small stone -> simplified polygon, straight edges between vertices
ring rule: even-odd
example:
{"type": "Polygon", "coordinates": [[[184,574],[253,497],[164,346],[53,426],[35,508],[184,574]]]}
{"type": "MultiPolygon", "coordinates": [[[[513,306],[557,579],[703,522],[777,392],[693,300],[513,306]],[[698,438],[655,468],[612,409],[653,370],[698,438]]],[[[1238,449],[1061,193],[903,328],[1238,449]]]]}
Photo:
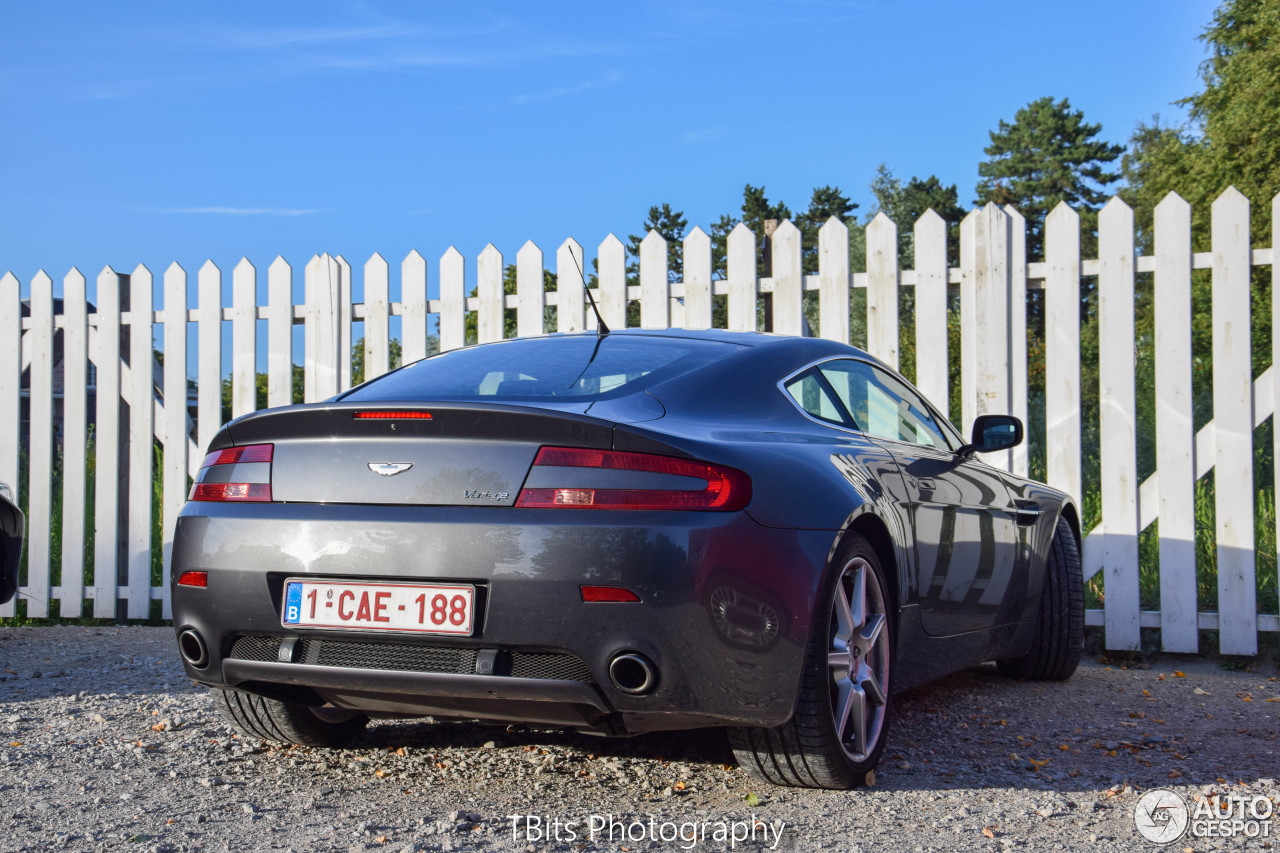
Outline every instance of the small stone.
{"type": "Polygon", "coordinates": [[[241,811],[246,814],[255,814],[258,812],[258,808],[254,804],[248,803],[242,803],[241,807],[241,811]]]}

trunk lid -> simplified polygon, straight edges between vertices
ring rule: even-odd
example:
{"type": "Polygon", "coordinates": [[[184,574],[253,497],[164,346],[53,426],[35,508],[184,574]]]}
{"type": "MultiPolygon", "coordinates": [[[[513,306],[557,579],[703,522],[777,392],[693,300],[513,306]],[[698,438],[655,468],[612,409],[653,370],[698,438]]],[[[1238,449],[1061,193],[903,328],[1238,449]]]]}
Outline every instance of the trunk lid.
{"type": "Polygon", "coordinates": [[[335,404],[323,406],[297,406],[259,412],[227,425],[225,445],[272,443],[271,496],[277,502],[464,506],[468,505],[513,506],[540,446],[555,445],[606,449],[612,446],[613,423],[571,412],[498,404],[335,404]]]}

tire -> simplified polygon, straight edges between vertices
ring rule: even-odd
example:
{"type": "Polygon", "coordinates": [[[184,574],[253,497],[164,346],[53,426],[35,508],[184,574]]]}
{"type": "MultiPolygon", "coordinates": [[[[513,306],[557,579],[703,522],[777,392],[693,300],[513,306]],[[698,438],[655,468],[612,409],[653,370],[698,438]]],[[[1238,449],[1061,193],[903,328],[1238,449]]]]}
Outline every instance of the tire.
{"type": "Polygon", "coordinates": [[[353,744],[364,730],[368,722],[368,717],[358,712],[325,712],[323,716],[316,710],[309,707],[238,691],[209,688],[219,710],[237,730],[248,737],[280,743],[332,748],[341,748],[353,744]]]}
{"type": "Polygon", "coordinates": [[[771,784],[810,788],[847,789],[862,784],[868,771],[875,767],[883,751],[890,720],[891,702],[890,675],[894,658],[893,607],[879,558],[870,543],[859,534],[850,534],[839,553],[832,576],[814,620],[795,712],[791,720],[777,727],[732,728],[727,735],[739,765],[754,778],[771,784]],[[859,615],[858,599],[864,602],[859,615]]]}
{"type": "Polygon", "coordinates": [[[1080,551],[1072,528],[1065,519],[1059,518],[1051,545],[1043,581],[1038,620],[1030,650],[1023,657],[999,661],[997,665],[1001,674],[1014,678],[1030,680],[1066,680],[1074,673],[1082,656],[1084,619],[1083,580],[1080,551]]]}

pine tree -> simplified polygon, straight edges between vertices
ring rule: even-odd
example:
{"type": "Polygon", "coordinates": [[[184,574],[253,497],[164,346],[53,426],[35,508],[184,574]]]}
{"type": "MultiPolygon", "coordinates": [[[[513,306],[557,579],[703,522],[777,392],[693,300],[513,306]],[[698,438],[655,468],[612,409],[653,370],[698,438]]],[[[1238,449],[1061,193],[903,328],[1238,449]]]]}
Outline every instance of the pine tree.
{"type": "Polygon", "coordinates": [[[1119,179],[1119,173],[1105,169],[1122,154],[1123,147],[1097,139],[1102,125],[1085,123],[1083,112],[1071,109],[1069,101],[1043,97],[1018,110],[1011,124],[1000,119],[997,130],[989,132],[991,143],[984,150],[989,158],[978,165],[981,179],[977,186],[977,204],[996,203],[1000,205],[1013,204],[1026,219],[1028,227],[1028,259],[1040,259],[1043,255],[1043,222],[1048,213],[1063,200],[1081,213],[1083,231],[1089,235],[1095,234],[1096,220],[1094,213],[1107,199],[1106,187],[1119,179]]]}

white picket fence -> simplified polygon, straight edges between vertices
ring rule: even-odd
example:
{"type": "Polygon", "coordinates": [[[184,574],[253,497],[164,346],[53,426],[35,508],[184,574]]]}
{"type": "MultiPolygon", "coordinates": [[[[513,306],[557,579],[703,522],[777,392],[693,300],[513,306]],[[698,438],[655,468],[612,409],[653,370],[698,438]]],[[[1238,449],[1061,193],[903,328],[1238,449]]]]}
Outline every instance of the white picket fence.
{"type": "MultiPolygon", "coordinates": [[[[1109,649],[1137,649],[1141,627],[1159,627],[1166,651],[1198,651],[1198,630],[1217,630],[1222,653],[1254,654],[1259,631],[1280,631],[1280,615],[1256,615],[1252,430],[1275,410],[1280,372],[1272,367],[1253,381],[1250,360],[1250,276],[1252,267],[1272,265],[1273,249],[1249,246],[1249,201],[1231,188],[1212,205],[1212,253],[1192,253],[1190,205],[1172,193],[1155,211],[1155,256],[1135,257],[1133,212],[1117,198],[1100,211],[1098,259],[1081,260],[1079,214],[1061,204],[1047,218],[1044,262],[1028,262],[1022,215],[990,204],[961,222],[960,266],[948,267],[946,223],[931,210],[913,225],[914,269],[900,269],[896,224],[880,214],[866,227],[867,271],[850,273],[848,228],[834,218],[819,230],[819,273],[802,275],[801,232],[786,221],[772,235],[772,276],[758,277],[756,237],[741,224],[727,238],[727,277],[713,279],[711,237],[696,227],[684,238],[682,280],[670,281],[666,240],[652,232],[640,244],[639,286],[628,286],[625,245],[611,234],[599,247],[597,305],[610,328],[625,327],[628,302],[639,301],[642,327],[709,327],[714,295],[727,295],[729,329],[756,329],[758,294],[772,294],[772,331],[802,334],[802,292],[818,292],[820,336],[849,341],[850,288],[866,288],[867,350],[896,368],[899,360],[899,287],[915,288],[916,384],[933,401],[948,401],[947,289],[960,290],[962,429],[979,414],[1011,412],[1027,421],[1027,290],[1044,289],[1048,483],[1081,498],[1080,284],[1095,278],[1100,300],[1102,523],[1085,536],[1086,576],[1104,572],[1105,609],[1087,612],[1087,624],[1104,626],[1109,649]],[[1158,474],[1137,482],[1134,301],[1135,273],[1154,273],[1158,474]],[[1214,421],[1192,431],[1191,282],[1193,269],[1212,269],[1214,421]],[[1215,467],[1219,613],[1197,612],[1194,482],[1215,467]],[[1159,518],[1160,610],[1142,612],[1139,601],[1139,533],[1159,518]]],[[[99,275],[96,314],[86,313],[84,276],[74,269],[63,280],[63,312],[54,314],[51,278],[42,271],[31,280],[31,316],[21,317],[18,280],[10,272],[0,282],[0,481],[18,482],[20,373],[30,367],[30,533],[23,595],[29,617],[47,617],[54,599],[62,616],[79,616],[87,598],[96,617],[115,618],[120,600],[129,619],[145,618],[157,598],[167,619],[169,560],[174,522],[204,447],[219,427],[223,323],[232,323],[232,415],[254,410],[257,320],[266,320],[270,406],[291,402],[293,325],[304,323],[305,399],[321,400],[351,385],[351,323],[363,321],[367,379],[389,369],[390,316],[401,315],[404,361],[425,356],[432,314],[436,316],[441,350],[463,346],[466,313],[475,311],[480,342],[503,338],[505,309],[516,309],[518,335],[576,331],[595,326],[583,296],[583,247],[570,238],[555,253],[556,292],[543,292],[544,253],[530,242],[516,253],[517,293],[503,294],[503,255],[488,245],[475,262],[477,296],[467,298],[466,259],[451,247],[438,262],[439,299],[427,300],[428,263],[415,250],[400,264],[401,301],[391,302],[389,264],[377,253],[363,266],[364,303],[352,304],[351,267],[340,257],[316,256],[305,266],[305,304],[292,304],[293,269],[280,257],[267,269],[267,305],[256,304],[257,270],[245,259],[232,272],[232,305],[221,304],[222,272],[210,261],[198,271],[196,307],[189,306],[187,273],[175,263],[164,274],[163,307],[154,307],[152,273],[142,265],[125,277],[106,267],[99,275]],[[63,401],[64,453],[61,583],[51,585],[53,340],[63,329],[65,376],[85,376],[86,358],[98,366],[96,480],[85,482],[85,386],[69,380],[63,401]],[[163,583],[151,585],[152,436],[163,445],[163,583]],[[84,496],[90,487],[97,495],[92,583],[84,586],[84,496]],[[187,336],[192,322],[197,334],[198,415],[193,429],[187,414],[187,336]],[[153,325],[163,326],[163,380],[157,383],[150,368],[153,325]],[[151,403],[131,406],[127,447],[117,428],[122,403],[139,400],[151,403]],[[544,329],[544,306],[557,306],[557,329],[544,329]],[[130,353],[120,353],[121,327],[132,329],[130,353]],[[124,508],[116,498],[121,478],[129,484],[124,508]],[[132,310],[119,307],[126,281],[132,310]]],[[[1023,474],[1029,466],[1026,444],[989,461],[1023,474]]],[[[1273,222],[1280,222],[1280,195],[1272,205],[1273,222]]],[[[1272,319],[1280,329],[1279,299],[1272,319]]]]}

